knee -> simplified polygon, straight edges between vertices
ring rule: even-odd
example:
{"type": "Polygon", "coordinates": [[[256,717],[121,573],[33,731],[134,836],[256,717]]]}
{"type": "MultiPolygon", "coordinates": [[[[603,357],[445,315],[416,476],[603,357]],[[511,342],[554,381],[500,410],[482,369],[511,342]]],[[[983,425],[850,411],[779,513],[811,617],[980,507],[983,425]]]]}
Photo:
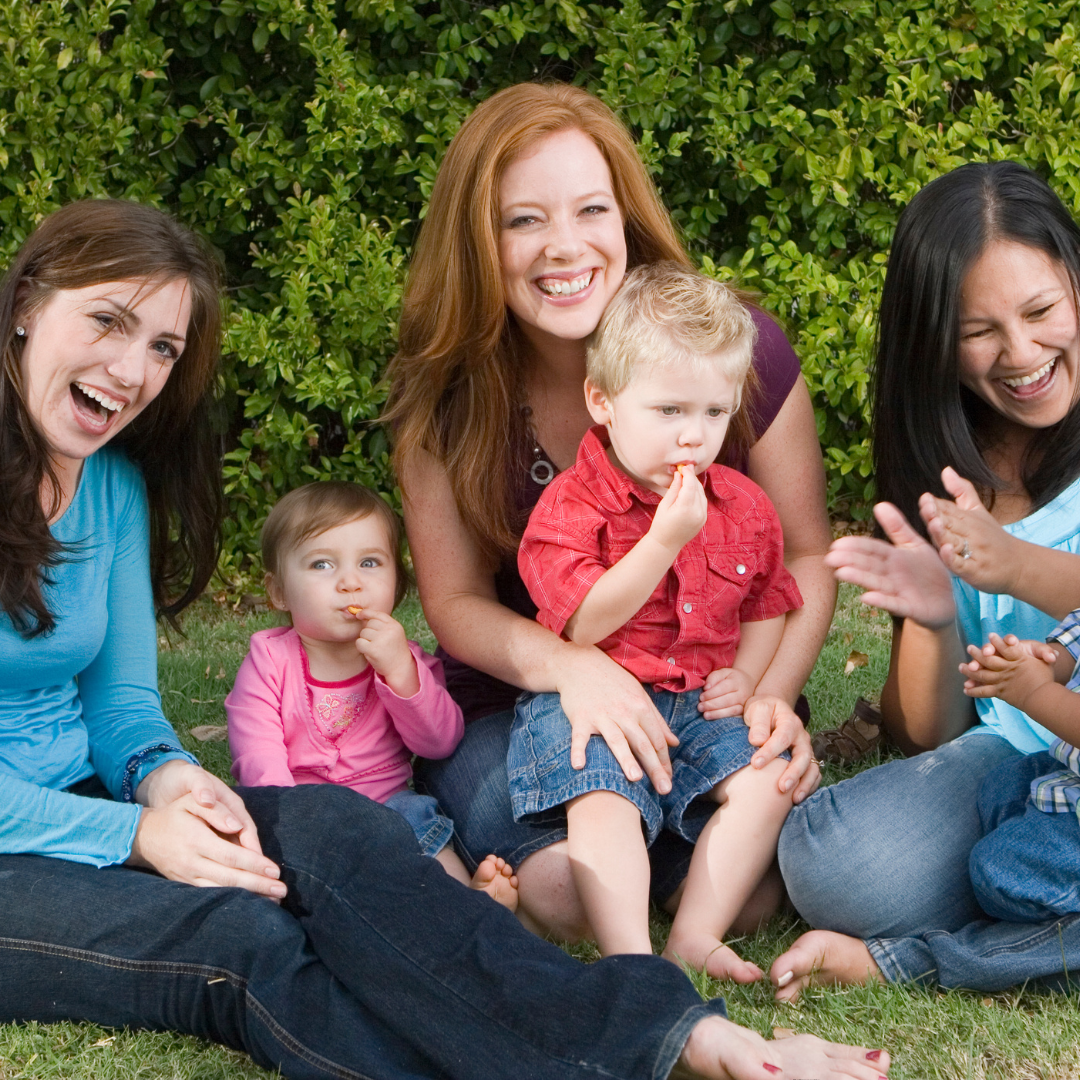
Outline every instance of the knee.
{"type": "Polygon", "coordinates": [[[402,816],[349,788],[333,784],[311,784],[276,790],[278,794],[274,807],[274,818],[268,830],[259,821],[260,837],[265,853],[276,862],[299,869],[318,866],[327,872],[338,860],[353,866],[361,859],[390,857],[391,853],[415,853],[418,849],[414,834],[402,816]]]}

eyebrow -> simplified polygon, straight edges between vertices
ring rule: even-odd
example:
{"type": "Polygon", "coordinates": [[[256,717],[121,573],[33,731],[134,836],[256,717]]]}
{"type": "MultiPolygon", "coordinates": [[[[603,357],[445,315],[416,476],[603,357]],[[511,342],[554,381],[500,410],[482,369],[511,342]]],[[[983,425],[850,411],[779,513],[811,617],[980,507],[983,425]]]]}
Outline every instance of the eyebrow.
{"type": "MultiPolygon", "coordinates": [[[[342,553],[332,549],[318,548],[303,551],[303,557],[308,558],[323,556],[336,556],[342,553]]],[[[374,547],[366,549],[362,549],[357,553],[359,557],[363,558],[373,554],[377,554],[391,557],[388,549],[381,547],[374,547]]]]}
{"type": "MultiPolygon", "coordinates": [[[[601,189],[578,196],[577,201],[585,201],[595,198],[606,198],[615,199],[613,192],[609,189],[601,189]]],[[[525,200],[513,201],[502,205],[501,209],[505,211],[512,208],[535,206],[539,207],[541,204],[532,200],[524,199],[525,200]]]]}
{"type": "MultiPolygon", "coordinates": [[[[129,320],[136,326],[141,326],[142,322],[135,309],[118,302],[111,296],[105,295],[91,300],[91,302],[102,302],[107,303],[114,307],[120,315],[129,320]]],[[[169,331],[162,331],[157,337],[186,343],[186,336],[169,331]]]]}

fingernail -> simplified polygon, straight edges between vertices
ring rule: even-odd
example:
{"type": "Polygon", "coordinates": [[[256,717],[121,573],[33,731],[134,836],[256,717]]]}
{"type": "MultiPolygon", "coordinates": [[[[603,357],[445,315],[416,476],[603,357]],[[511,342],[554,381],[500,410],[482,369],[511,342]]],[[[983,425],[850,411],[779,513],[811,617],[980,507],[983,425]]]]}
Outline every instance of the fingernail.
{"type": "Polygon", "coordinates": [[[869,1052],[865,1055],[867,1060],[874,1061],[879,1061],[882,1052],[880,1049],[876,1049],[869,1052]]]}
{"type": "Polygon", "coordinates": [[[778,988],[783,988],[791,982],[794,976],[793,971],[788,971],[778,979],[777,984],[778,988]]]}
{"type": "Polygon", "coordinates": [[[229,816],[226,819],[226,824],[227,828],[238,831],[242,828],[241,823],[233,817],[229,816]]]}
{"type": "Polygon", "coordinates": [[[790,791],[793,786],[794,781],[790,779],[785,780],[782,786],[782,791],[786,792],[790,791]]]}
{"type": "Polygon", "coordinates": [[[752,759],[752,763],[753,767],[758,768],[762,767],[765,763],[763,758],[760,757],[752,759]]]}
{"type": "Polygon", "coordinates": [[[284,898],[287,892],[286,886],[283,884],[277,884],[271,887],[270,893],[273,897],[280,898],[284,898]]]}
{"type": "Polygon", "coordinates": [[[280,869],[275,865],[271,864],[264,869],[264,874],[269,877],[277,879],[280,875],[280,869]]]}
{"type": "Polygon", "coordinates": [[[778,1074],[782,1071],[780,1067],[766,1063],[762,1066],[772,1074],[778,1074]]]}

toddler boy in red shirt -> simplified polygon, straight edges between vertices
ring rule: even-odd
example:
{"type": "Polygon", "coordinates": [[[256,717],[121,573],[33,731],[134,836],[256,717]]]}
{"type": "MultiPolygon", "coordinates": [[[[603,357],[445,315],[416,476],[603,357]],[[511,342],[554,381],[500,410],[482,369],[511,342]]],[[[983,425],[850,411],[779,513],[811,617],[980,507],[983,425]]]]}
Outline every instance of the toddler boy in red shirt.
{"type": "Polygon", "coordinates": [[[753,982],[763,973],[721,943],[724,934],[771,863],[792,796],[779,790],[783,759],[758,770],[747,767],[754,752],[740,713],[777,650],[787,612],[802,605],[796,582],[784,567],[780,523],[766,495],[745,476],[714,463],[749,376],[756,331],[749,313],[727,286],[669,263],[638,268],[629,274],[589,343],[585,394],[595,426],[584,436],[575,465],[554,479],[533,511],[519,550],[519,567],[543,625],[579,644],[596,644],[641,681],[680,742],[672,751],[672,791],[660,796],[646,778],[630,783],[602,737],[590,738],[584,770],[570,767],[571,730],[556,694],[526,694],[518,701],[508,757],[511,797],[516,820],[546,820],[565,807],[573,876],[602,955],[652,952],[648,928],[649,866],[647,847],[665,827],[697,845],[664,956],[722,978],[753,982]]]}

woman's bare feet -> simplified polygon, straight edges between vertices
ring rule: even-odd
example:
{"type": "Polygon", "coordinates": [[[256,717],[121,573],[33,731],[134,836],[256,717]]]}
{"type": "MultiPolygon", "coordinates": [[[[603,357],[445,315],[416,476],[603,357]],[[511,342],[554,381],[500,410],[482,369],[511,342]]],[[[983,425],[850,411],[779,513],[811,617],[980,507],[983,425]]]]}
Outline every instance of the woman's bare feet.
{"type": "Polygon", "coordinates": [[[788,1039],[767,1041],[757,1034],[720,1017],[709,1017],[698,1024],[691,1032],[678,1063],[671,1074],[672,1080],[800,1080],[884,1080],[891,1061],[886,1051],[830,1043],[811,1035],[799,1035],[788,1039]]]}
{"type": "Polygon", "coordinates": [[[750,983],[760,980],[764,973],[754,964],[743,960],[731,949],[713,935],[705,934],[676,936],[671,934],[662,955],[681,967],[687,967],[696,971],[703,971],[715,979],[727,979],[740,983],[750,983]]]}
{"type": "Polygon", "coordinates": [[[469,884],[472,889],[482,891],[513,913],[518,906],[518,880],[511,867],[503,858],[490,854],[480,863],[469,884]]]}
{"type": "Polygon", "coordinates": [[[796,1000],[802,989],[811,985],[863,985],[871,981],[884,982],[878,966],[862,940],[839,933],[815,929],[800,936],[791,948],[776,959],[770,969],[770,978],[777,989],[776,1000],[790,1002],[796,1000]]]}

